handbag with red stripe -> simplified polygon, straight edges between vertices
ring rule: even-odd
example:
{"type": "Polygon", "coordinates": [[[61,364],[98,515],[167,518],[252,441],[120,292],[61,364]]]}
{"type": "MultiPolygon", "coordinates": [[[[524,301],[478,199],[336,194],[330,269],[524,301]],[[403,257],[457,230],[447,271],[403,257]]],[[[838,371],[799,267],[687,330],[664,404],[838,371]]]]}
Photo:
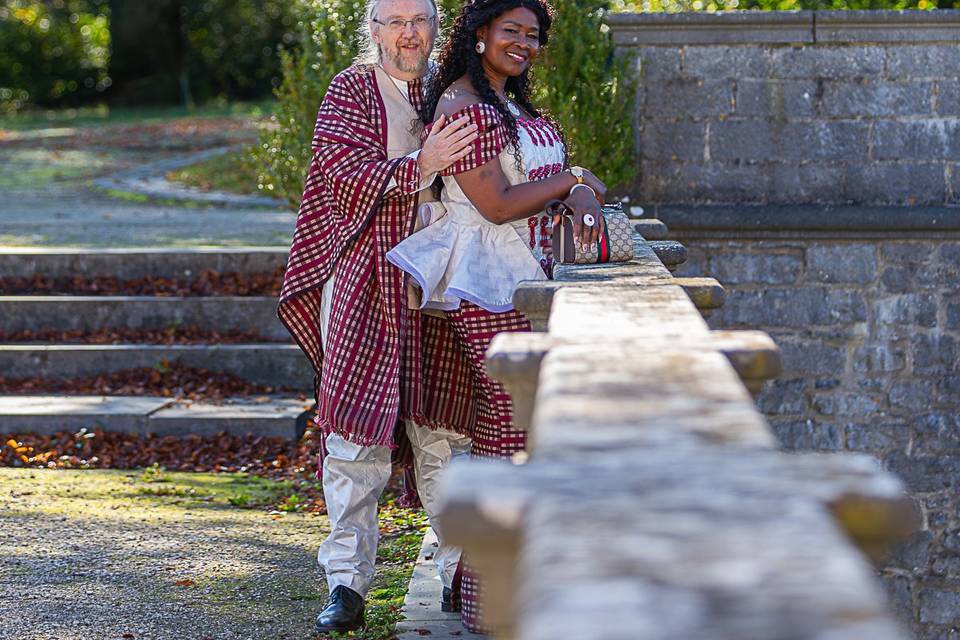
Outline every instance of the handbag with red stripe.
{"type": "Polygon", "coordinates": [[[628,261],[633,258],[633,230],[619,202],[602,206],[602,215],[597,222],[601,227],[598,241],[587,246],[575,241],[573,222],[574,213],[571,207],[561,200],[553,200],[547,204],[546,211],[556,220],[559,215],[559,223],[554,224],[552,235],[554,263],[571,264],[593,264],[628,261]]]}

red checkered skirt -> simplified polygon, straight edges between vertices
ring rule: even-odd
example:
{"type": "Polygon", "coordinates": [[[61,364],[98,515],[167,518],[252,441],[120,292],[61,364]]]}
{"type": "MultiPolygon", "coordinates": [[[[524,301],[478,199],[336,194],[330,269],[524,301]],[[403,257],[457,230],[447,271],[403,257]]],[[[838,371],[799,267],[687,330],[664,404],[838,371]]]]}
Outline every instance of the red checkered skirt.
{"type": "MultiPolygon", "coordinates": [[[[506,331],[530,331],[530,324],[523,314],[515,310],[498,313],[490,312],[464,300],[456,311],[447,311],[447,318],[453,333],[459,340],[463,351],[469,361],[475,388],[476,421],[473,432],[472,456],[476,458],[489,458],[508,459],[515,453],[524,450],[526,443],[526,431],[516,429],[513,425],[511,400],[501,384],[493,380],[485,373],[485,355],[491,341],[496,334],[506,331]]],[[[462,567],[462,622],[470,631],[485,633],[489,631],[481,625],[483,592],[481,583],[465,557],[462,567]]]]}

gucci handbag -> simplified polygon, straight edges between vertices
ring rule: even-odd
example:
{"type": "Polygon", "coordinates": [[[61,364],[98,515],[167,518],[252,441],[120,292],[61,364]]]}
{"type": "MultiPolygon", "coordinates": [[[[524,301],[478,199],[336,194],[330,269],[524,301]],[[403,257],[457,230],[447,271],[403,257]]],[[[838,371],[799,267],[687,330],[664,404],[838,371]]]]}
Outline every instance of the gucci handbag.
{"type": "Polygon", "coordinates": [[[597,242],[589,246],[581,246],[575,240],[573,229],[573,211],[564,201],[554,200],[547,204],[546,212],[555,217],[560,216],[559,224],[554,225],[552,234],[553,259],[556,264],[597,264],[613,262],[624,262],[633,258],[633,230],[620,202],[602,206],[602,221],[597,221],[601,226],[600,235],[597,242]]]}

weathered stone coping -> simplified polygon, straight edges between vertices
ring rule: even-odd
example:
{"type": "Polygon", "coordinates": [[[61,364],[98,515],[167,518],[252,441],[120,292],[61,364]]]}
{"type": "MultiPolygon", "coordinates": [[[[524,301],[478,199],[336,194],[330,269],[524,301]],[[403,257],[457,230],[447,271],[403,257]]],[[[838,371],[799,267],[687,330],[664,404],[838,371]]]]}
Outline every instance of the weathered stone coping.
{"type": "Polygon", "coordinates": [[[563,637],[593,640],[620,638],[731,640],[744,637],[854,640],[903,638],[889,614],[867,563],[851,542],[876,561],[891,543],[918,525],[917,517],[899,482],[867,458],[790,456],[775,451],[775,439],[740,380],[744,374],[732,361],[772,347],[753,336],[752,344],[711,332],[685,290],[670,275],[649,244],[639,240],[635,259],[626,264],[557,267],[555,282],[523,284],[513,299],[518,309],[535,311],[534,328],[546,326],[548,333],[498,334],[487,353],[488,370],[505,384],[517,407],[520,393],[535,399],[529,419],[528,458],[516,457],[517,465],[473,462],[453,466],[447,475],[441,523],[453,543],[461,544],[486,582],[487,623],[507,637],[534,640],[563,637]],[[733,359],[722,352],[731,347],[742,352],[733,359]]]}
{"type": "Polygon", "coordinates": [[[943,10],[933,11],[805,11],[791,12],[757,11],[705,13],[613,13],[606,17],[616,44],[622,47],[653,45],[753,44],[812,44],[816,43],[847,44],[869,42],[916,43],[943,42],[954,43],[960,40],[960,10],[943,10]]]}
{"type": "Polygon", "coordinates": [[[800,205],[652,205],[647,208],[647,213],[658,218],[668,225],[671,231],[681,237],[691,237],[699,235],[749,237],[756,235],[801,235],[808,238],[817,235],[832,237],[847,235],[855,237],[879,237],[894,235],[899,239],[907,237],[928,236],[940,238],[960,234],[960,208],[937,207],[931,208],[800,205]]]}

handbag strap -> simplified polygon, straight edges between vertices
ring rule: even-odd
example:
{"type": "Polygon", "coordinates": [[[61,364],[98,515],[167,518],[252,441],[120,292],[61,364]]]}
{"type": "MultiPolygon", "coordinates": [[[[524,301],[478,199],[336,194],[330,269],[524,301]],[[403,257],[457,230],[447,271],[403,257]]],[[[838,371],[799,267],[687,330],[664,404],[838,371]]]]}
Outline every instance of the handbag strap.
{"type": "Polygon", "coordinates": [[[545,208],[545,212],[551,216],[562,215],[574,215],[573,209],[564,201],[558,199],[554,199],[547,202],[545,208]]]}

